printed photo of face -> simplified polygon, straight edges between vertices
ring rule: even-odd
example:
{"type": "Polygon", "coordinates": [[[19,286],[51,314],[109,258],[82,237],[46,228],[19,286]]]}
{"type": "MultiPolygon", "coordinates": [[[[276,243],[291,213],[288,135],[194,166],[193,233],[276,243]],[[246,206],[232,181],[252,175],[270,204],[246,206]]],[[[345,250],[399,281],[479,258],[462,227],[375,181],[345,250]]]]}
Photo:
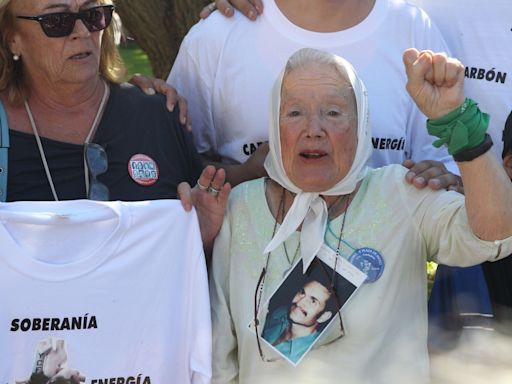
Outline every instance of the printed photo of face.
{"type": "Polygon", "coordinates": [[[290,309],[289,318],[292,323],[303,326],[316,328],[316,324],[329,320],[331,316],[331,312],[324,312],[325,307],[330,294],[327,288],[317,281],[311,281],[303,286],[294,296],[290,309]]]}

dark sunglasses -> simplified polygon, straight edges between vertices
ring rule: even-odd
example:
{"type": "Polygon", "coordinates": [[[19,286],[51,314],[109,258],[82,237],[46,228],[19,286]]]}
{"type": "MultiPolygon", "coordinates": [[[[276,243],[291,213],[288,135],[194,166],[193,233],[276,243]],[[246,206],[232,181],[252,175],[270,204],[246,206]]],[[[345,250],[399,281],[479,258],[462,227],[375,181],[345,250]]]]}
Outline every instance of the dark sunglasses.
{"type": "Polygon", "coordinates": [[[108,168],[108,162],[107,155],[103,147],[95,143],[87,143],[85,146],[85,159],[89,170],[90,178],[89,190],[87,198],[91,200],[104,201],[109,201],[109,192],[108,187],[97,179],[98,176],[106,172],[108,168]]]}
{"type": "Polygon", "coordinates": [[[94,32],[102,30],[106,28],[110,25],[112,18],[112,14],[114,9],[114,5],[104,5],[90,8],[76,13],[70,12],[49,13],[37,16],[17,16],[17,18],[22,19],[31,20],[39,22],[46,36],[51,37],[64,37],[70,35],[74,29],[76,20],[79,18],[90,32],[94,32]]]}

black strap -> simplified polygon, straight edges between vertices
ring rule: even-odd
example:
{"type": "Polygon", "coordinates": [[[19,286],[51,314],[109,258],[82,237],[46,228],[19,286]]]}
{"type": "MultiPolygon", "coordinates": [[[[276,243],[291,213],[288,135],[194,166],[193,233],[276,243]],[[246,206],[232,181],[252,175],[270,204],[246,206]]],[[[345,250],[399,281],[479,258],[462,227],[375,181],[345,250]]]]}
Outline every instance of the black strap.
{"type": "Polygon", "coordinates": [[[486,133],[484,139],[482,143],[475,147],[463,150],[453,155],[454,161],[459,162],[470,161],[480,156],[488,151],[492,146],[493,142],[490,136],[486,133]]]}
{"type": "Polygon", "coordinates": [[[7,197],[7,186],[8,164],[9,133],[7,117],[5,110],[2,103],[0,101],[0,202],[5,202],[7,197]]]}

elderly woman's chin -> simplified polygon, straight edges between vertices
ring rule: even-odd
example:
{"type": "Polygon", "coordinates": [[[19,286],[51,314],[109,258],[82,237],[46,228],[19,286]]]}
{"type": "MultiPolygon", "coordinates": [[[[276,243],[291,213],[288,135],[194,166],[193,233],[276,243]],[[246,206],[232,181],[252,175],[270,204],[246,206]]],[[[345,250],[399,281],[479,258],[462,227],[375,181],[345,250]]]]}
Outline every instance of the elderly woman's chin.
{"type": "Polygon", "coordinates": [[[331,188],[344,178],[347,174],[350,168],[350,164],[338,164],[329,156],[325,156],[321,158],[306,158],[299,156],[287,167],[285,160],[285,170],[287,175],[294,184],[296,186],[304,192],[320,192],[325,191],[331,188]]]}

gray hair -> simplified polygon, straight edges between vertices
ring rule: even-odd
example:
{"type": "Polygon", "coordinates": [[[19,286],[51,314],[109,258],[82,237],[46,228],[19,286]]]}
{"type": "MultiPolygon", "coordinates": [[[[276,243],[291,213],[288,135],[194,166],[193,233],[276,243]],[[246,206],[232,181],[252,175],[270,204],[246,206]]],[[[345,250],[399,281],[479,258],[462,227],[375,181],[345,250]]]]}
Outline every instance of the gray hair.
{"type": "Polygon", "coordinates": [[[344,62],[336,55],[323,51],[311,48],[302,48],[294,53],[288,60],[284,72],[284,76],[296,69],[305,67],[311,64],[320,65],[326,65],[331,67],[337,71],[342,78],[347,78],[347,73],[344,62]]]}

